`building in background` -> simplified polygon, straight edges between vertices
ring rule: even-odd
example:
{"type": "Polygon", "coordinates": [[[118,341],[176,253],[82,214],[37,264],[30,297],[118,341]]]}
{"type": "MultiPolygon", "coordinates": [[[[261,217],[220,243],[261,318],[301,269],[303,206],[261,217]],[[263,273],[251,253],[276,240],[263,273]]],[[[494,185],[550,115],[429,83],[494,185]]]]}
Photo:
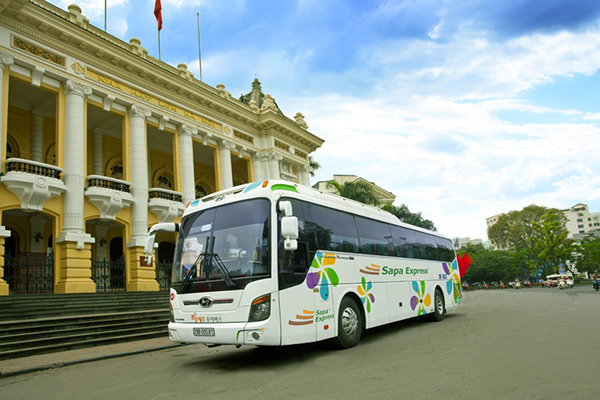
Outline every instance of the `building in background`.
{"type": "MultiPolygon", "coordinates": [[[[363,182],[370,186],[380,202],[380,206],[387,204],[391,204],[395,201],[396,197],[394,194],[361,177],[354,175],[339,175],[335,174],[332,179],[342,185],[347,182],[363,182]]],[[[317,181],[312,187],[321,191],[335,193],[335,190],[332,188],[328,188],[326,184],[330,181],[317,181]]]]}
{"type": "MultiPolygon", "coordinates": [[[[569,208],[561,210],[565,215],[567,219],[565,226],[569,233],[567,237],[581,241],[583,238],[591,236],[600,236],[600,212],[592,213],[589,210],[588,206],[585,204],[579,203],[569,208]]],[[[486,219],[487,230],[488,229],[497,222],[500,217],[506,214],[499,214],[486,219]]]]}
{"type": "Polygon", "coordinates": [[[458,250],[469,245],[475,245],[482,244],[484,247],[489,248],[489,242],[487,241],[484,242],[482,239],[471,239],[470,237],[462,238],[455,237],[452,240],[455,250],[458,250]]]}
{"type": "MultiPolygon", "coordinates": [[[[136,37],[126,43],[91,25],[78,6],[70,5],[67,12],[44,1],[7,0],[0,2],[0,173],[0,294],[44,292],[65,293],[124,290],[131,291],[151,291],[160,289],[156,265],[145,265],[143,251],[148,229],[152,224],[179,220],[186,204],[193,199],[241,184],[263,179],[283,179],[310,186],[309,155],[322,145],[323,140],[310,133],[303,115],[298,112],[293,119],[285,117],[270,94],[263,94],[259,80],[254,81],[250,92],[236,99],[220,84],[214,88],[196,79],[182,62],[175,68],[151,56],[136,37]]],[[[158,260],[169,261],[173,251],[175,236],[159,236],[158,260]]]]}
{"type": "Polygon", "coordinates": [[[577,240],[581,240],[586,237],[593,236],[600,236],[600,212],[590,213],[587,204],[578,203],[570,208],[562,210],[567,219],[566,227],[569,232],[569,238],[573,238],[577,240]]]}

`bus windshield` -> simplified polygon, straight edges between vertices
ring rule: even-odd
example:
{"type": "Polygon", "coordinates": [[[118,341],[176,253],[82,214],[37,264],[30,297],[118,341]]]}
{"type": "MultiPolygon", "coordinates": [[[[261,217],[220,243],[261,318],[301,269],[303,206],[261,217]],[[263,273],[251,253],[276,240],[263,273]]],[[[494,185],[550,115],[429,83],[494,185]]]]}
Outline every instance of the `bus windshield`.
{"type": "Polygon", "coordinates": [[[176,246],[172,277],[172,288],[179,293],[206,292],[224,290],[241,290],[250,282],[270,277],[269,247],[268,243],[270,223],[269,211],[270,203],[265,199],[255,199],[216,207],[191,214],[183,219],[176,246]]]}

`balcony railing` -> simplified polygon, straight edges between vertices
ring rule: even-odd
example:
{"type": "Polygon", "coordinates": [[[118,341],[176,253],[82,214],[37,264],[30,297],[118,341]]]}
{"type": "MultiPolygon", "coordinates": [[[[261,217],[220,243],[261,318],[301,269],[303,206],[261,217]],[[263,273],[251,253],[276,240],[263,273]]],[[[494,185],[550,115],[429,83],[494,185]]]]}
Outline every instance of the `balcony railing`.
{"type": "Polygon", "coordinates": [[[131,183],[113,178],[97,175],[89,175],[87,178],[87,187],[85,191],[85,195],[88,200],[100,210],[100,219],[107,220],[115,220],[117,213],[122,209],[129,206],[135,202],[130,192],[131,190],[131,183]]]}
{"type": "Polygon", "coordinates": [[[89,175],[87,178],[87,187],[95,187],[109,189],[126,193],[130,193],[131,184],[128,182],[113,178],[97,175],[89,175]]]}
{"type": "Polygon", "coordinates": [[[158,188],[153,188],[149,190],[149,199],[158,199],[171,201],[178,202],[183,202],[182,193],[176,192],[170,190],[158,188]]]}
{"type": "Polygon", "coordinates": [[[10,158],[6,160],[6,172],[23,172],[43,176],[57,179],[61,179],[61,174],[63,171],[61,168],[47,164],[42,163],[29,160],[22,159],[16,158],[10,158]]]}
{"type": "Polygon", "coordinates": [[[66,185],[62,182],[61,177],[63,169],[55,166],[34,161],[16,158],[10,158],[6,160],[6,173],[0,177],[0,181],[13,193],[18,197],[21,202],[21,209],[29,212],[38,211],[42,211],[45,202],[51,198],[59,196],[67,190],[66,185]]]}

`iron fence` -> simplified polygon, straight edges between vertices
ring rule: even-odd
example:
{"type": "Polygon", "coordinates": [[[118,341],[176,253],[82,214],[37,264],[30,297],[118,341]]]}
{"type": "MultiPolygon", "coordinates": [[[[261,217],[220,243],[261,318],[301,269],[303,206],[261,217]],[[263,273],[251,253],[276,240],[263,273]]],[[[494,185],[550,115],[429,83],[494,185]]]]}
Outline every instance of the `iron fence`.
{"type": "Polygon", "coordinates": [[[96,261],[92,260],[92,279],[96,285],[96,292],[110,292],[125,291],[125,257],[119,258],[121,259],[109,261],[104,260],[102,261],[96,261]]]}
{"type": "Polygon", "coordinates": [[[156,267],[156,279],[159,284],[159,291],[168,291],[170,287],[172,270],[172,262],[157,262],[156,267]]]}
{"type": "Polygon", "coordinates": [[[15,294],[53,293],[54,281],[54,258],[52,252],[48,253],[22,253],[15,257],[4,254],[4,278],[9,286],[10,293],[15,294]]]}

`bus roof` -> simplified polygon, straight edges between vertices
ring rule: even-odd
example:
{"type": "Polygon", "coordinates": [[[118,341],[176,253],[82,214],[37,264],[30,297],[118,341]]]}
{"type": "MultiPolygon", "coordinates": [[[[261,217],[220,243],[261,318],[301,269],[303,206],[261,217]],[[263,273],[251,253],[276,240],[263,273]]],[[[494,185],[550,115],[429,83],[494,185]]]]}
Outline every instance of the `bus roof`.
{"type": "Polygon", "coordinates": [[[267,197],[275,200],[287,194],[294,197],[309,201],[323,206],[327,206],[354,214],[405,227],[445,238],[447,237],[436,232],[402,222],[394,215],[377,207],[369,205],[328,192],[321,191],[304,185],[282,180],[265,180],[242,185],[210,194],[187,205],[184,215],[193,212],[198,208],[213,207],[210,203],[217,202],[221,204],[259,197],[267,197]]]}

